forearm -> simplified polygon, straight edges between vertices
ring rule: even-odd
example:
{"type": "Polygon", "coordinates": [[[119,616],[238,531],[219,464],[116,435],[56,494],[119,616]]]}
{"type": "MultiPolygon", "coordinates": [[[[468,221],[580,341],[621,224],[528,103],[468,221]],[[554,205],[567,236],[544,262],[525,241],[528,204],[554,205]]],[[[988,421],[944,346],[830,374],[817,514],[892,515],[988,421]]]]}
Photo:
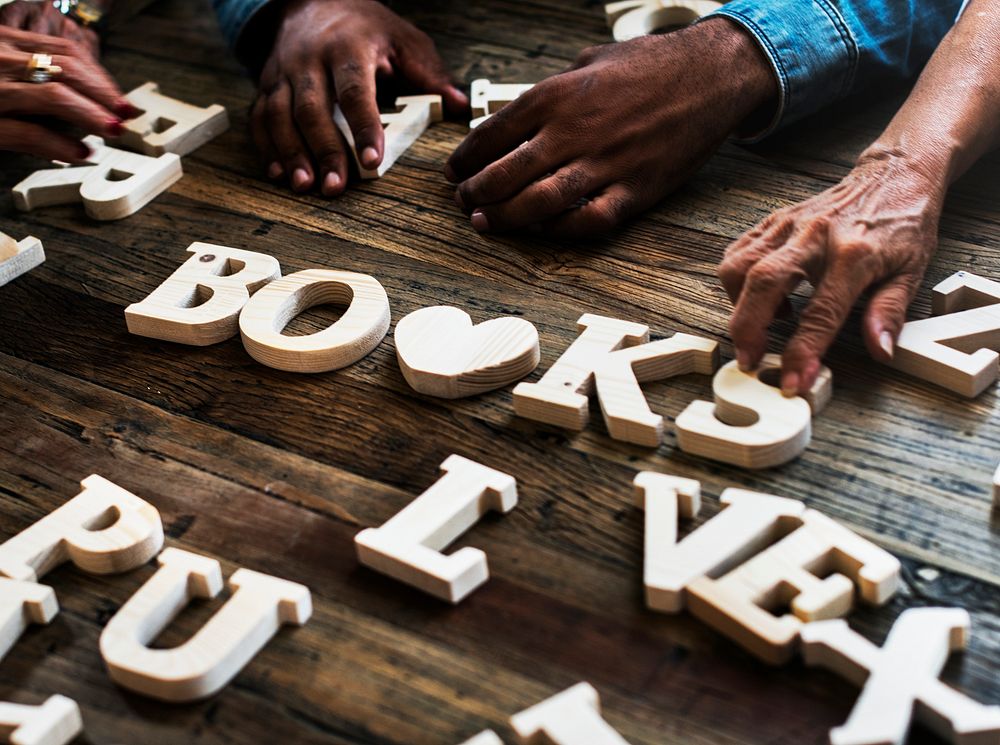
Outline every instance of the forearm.
{"type": "Polygon", "coordinates": [[[963,174],[981,156],[1000,142],[1000,17],[998,0],[972,0],[959,22],[944,39],[921,75],[909,98],[877,141],[862,155],[860,162],[888,157],[899,157],[944,189],[963,174]]]}

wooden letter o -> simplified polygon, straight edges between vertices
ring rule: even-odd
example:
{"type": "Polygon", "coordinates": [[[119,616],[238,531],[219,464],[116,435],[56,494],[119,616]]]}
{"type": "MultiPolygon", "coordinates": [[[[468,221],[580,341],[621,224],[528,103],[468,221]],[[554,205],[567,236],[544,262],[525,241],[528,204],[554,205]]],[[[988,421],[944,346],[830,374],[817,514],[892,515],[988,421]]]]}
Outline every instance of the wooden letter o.
{"type": "Polygon", "coordinates": [[[265,365],[286,371],[310,373],[339,369],[360,360],[376,348],[387,332],[390,324],[390,309],[387,296],[381,284],[371,276],[349,272],[313,269],[288,275],[267,285],[250,298],[240,314],[240,331],[246,351],[255,359],[265,365]],[[303,336],[289,336],[282,333],[287,324],[305,309],[328,303],[348,306],[342,317],[323,331],[303,336]]]}

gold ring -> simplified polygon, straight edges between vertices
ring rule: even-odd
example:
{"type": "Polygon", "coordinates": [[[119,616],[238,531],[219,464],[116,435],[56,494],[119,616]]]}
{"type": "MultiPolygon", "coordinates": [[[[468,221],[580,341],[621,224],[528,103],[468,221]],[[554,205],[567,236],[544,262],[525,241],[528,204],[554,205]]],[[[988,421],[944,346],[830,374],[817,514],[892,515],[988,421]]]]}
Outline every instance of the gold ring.
{"type": "Polygon", "coordinates": [[[52,64],[52,58],[50,55],[41,53],[34,53],[27,64],[25,75],[25,82],[36,83],[44,83],[49,82],[55,77],[59,75],[63,70],[60,66],[52,64]]]}

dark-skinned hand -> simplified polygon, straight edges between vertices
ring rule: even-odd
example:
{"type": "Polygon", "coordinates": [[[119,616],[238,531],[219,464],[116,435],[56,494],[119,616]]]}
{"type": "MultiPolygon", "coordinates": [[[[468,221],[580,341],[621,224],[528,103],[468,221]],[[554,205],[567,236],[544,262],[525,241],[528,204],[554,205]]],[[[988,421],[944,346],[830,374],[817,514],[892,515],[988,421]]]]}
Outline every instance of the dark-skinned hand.
{"type": "Polygon", "coordinates": [[[354,136],[361,162],[367,169],[379,166],[384,154],[384,137],[376,95],[377,76],[395,76],[425,93],[440,94],[447,109],[456,113],[469,107],[467,97],[453,85],[430,37],[374,0],[291,0],[284,5],[273,49],[263,68],[251,120],[254,139],[264,159],[270,179],[287,179],[294,191],[303,192],[317,185],[324,196],[340,195],[347,183],[348,165],[347,147],[332,118],[333,105],[338,102],[354,136]]]}
{"type": "Polygon", "coordinates": [[[502,232],[529,227],[577,237],[604,232],[659,201],[689,177],[747,117],[777,97],[777,84],[770,66],[755,42],[743,29],[723,17],[668,34],[586,49],[570,69],[541,82],[484,122],[461,143],[446,165],[445,176],[457,185],[456,201],[470,215],[473,227],[480,232],[502,232]]]}

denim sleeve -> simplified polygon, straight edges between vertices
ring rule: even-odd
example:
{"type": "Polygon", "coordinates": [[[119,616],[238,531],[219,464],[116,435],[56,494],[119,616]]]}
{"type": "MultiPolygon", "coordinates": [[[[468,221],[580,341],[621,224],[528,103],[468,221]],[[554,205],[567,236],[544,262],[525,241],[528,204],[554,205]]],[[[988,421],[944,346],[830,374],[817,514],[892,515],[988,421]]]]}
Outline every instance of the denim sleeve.
{"type": "Polygon", "coordinates": [[[243,29],[251,18],[270,1],[268,0],[213,0],[213,6],[218,18],[223,35],[230,47],[235,49],[243,29]]]}
{"type": "Polygon", "coordinates": [[[707,17],[724,16],[744,27],[758,42],[773,68],[780,87],[777,111],[766,129],[751,139],[760,139],[778,128],[812,113],[840,98],[878,85],[910,79],[917,74],[956,19],[963,0],[733,0],[707,17]]]}

